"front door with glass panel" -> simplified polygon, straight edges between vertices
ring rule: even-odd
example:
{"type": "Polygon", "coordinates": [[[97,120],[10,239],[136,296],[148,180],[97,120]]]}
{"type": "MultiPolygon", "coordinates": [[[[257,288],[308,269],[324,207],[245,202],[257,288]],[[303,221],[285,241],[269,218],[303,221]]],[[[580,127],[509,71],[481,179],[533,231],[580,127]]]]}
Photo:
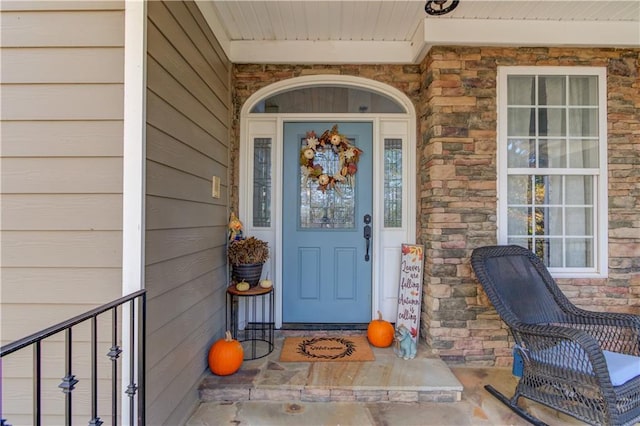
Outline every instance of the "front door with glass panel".
{"type": "Polygon", "coordinates": [[[286,122],[284,127],[283,214],[283,281],[282,285],[283,323],[365,323],[371,320],[372,261],[370,240],[365,239],[365,228],[371,220],[372,208],[372,122],[286,122]],[[322,134],[337,126],[336,130],[345,142],[337,148],[332,147],[329,139],[324,149],[318,145],[311,132],[321,139],[322,134]],[[358,159],[357,165],[353,161],[354,154],[358,159]]]}

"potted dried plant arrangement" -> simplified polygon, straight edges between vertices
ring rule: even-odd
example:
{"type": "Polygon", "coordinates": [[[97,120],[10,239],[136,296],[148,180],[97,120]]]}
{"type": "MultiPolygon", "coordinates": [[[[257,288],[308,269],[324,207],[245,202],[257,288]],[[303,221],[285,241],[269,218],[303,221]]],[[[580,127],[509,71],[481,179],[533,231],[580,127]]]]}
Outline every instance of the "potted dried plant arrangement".
{"type": "Polygon", "coordinates": [[[229,244],[228,251],[228,260],[232,267],[232,279],[237,282],[245,281],[249,283],[252,287],[258,285],[261,276],[263,265],[269,257],[269,250],[268,243],[254,237],[247,238],[233,241],[229,244]]]}

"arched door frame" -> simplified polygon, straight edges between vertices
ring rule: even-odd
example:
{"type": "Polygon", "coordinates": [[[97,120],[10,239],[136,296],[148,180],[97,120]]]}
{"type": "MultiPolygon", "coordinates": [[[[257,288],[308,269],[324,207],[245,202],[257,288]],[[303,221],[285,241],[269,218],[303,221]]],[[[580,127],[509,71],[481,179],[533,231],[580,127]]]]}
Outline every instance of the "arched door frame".
{"type": "Polygon", "coordinates": [[[409,98],[399,90],[386,84],[361,77],[334,75],[317,75],[300,77],[279,81],[257,91],[248,98],[241,108],[238,162],[239,216],[244,221],[246,235],[258,237],[269,242],[272,255],[264,270],[274,282],[276,299],[275,320],[277,329],[282,326],[282,295],[278,292],[282,278],[282,192],[283,122],[288,121],[364,121],[373,123],[374,210],[372,256],[373,277],[372,290],[372,313],[382,310],[386,317],[395,316],[400,262],[400,243],[415,243],[416,233],[416,118],[415,108],[409,98]],[[341,114],[251,113],[252,109],[259,101],[276,94],[300,88],[319,86],[339,86],[356,88],[378,93],[394,100],[405,109],[406,113],[396,114],[383,113],[341,114]],[[384,203],[383,190],[384,142],[386,138],[402,139],[403,177],[402,228],[383,228],[384,203]],[[272,140],[271,159],[272,168],[270,213],[271,219],[269,227],[254,227],[252,222],[253,184],[253,142],[254,138],[266,138],[272,140]]]}

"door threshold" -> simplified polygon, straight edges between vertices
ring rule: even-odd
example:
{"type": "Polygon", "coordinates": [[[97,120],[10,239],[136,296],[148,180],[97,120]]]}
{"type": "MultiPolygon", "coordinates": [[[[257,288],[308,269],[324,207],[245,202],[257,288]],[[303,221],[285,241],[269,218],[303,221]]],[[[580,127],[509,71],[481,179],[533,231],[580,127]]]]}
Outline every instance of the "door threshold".
{"type": "Polygon", "coordinates": [[[358,330],[367,330],[368,323],[283,323],[280,330],[308,330],[312,331],[339,330],[351,331],[358,330]]]}

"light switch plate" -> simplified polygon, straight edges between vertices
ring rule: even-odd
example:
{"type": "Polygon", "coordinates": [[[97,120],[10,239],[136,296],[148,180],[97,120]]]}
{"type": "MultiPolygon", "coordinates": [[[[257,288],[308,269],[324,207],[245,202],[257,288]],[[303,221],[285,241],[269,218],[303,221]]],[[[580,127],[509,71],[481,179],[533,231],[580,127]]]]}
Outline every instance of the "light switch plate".
{"type": "Polygon", "coordinates": [[[212,176],[212,197],[215,198],[220,198],[220,177],[216,176],[212,176]]]}

